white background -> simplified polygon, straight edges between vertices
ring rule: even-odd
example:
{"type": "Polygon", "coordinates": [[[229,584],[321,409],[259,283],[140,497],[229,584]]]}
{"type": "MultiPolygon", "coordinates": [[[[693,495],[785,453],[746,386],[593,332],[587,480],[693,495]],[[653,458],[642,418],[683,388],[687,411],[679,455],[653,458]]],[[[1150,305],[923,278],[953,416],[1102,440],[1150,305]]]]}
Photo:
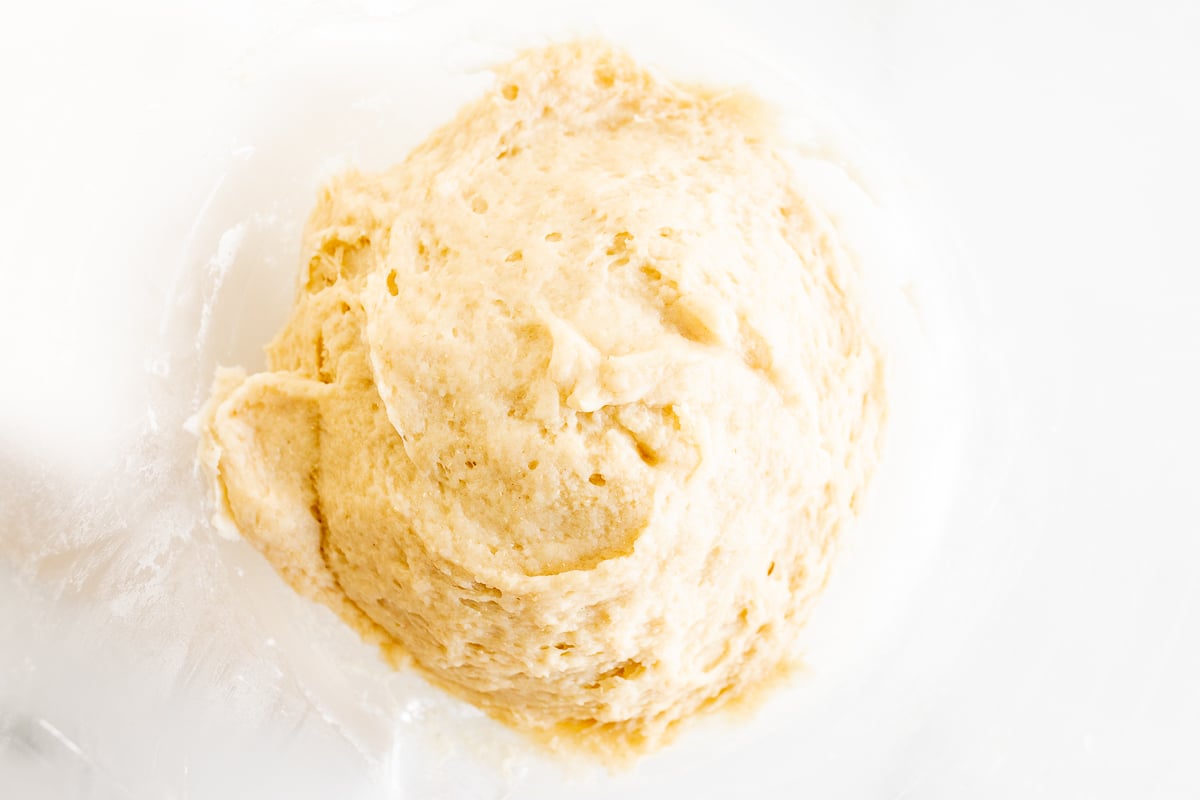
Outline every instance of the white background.
{"type": "MultiPolygon", "coordinates": [[[[968,286],[975,390],[987,398],[969,428],[960,479],[938,550],[893,635],[800,722],[795,706],[771,706],[750,726],[681,745],[628,775],[586,773],[575,790],[595,796],[659,796],[683,788],[702,798],[737,795],[878,798],[1200,796],[1200,468],[1200,320],[1200,4],[1055,2],[963,3],[909,0],[779,4],[744,0],[713,7],[734,28],[762,42],[773,58],[812,76],[883,151],[904,159],[936,199],[968,286]]],[[[102,536],[77,547],[62,520],[121,537],[140,524],[105,503],[111,474],[134,480],[122,459],[144,429],[151,381],[171,381],[151,356],[169,322],[178,265],[237,142],[227,97],[249,92],[277,44],[307,25],[367,18],[402,24],[411,3],[111,3],[98,7],[67,3],[7,12],[0,34],[0,259],[0,797],[223,797],[552,796],[557,784],[535,764],[492,781],[492,767],[430,762],[422,780],[391,774],[297,696],[259,714],[234,712],[237,674],[211,677],[217,693],[205,695],[147,660],[134,632],[106,636],[122,609],[87,602],[103,589],[72,582],[74,562],[107,554],[102,536]]],[[[163,611],[199,630],[207,611],[163,611]]],[[[310,67],[339,51],[312,47],[310,67]]],[[[514,10],[514,27],[538,23],[514,10]]]]}

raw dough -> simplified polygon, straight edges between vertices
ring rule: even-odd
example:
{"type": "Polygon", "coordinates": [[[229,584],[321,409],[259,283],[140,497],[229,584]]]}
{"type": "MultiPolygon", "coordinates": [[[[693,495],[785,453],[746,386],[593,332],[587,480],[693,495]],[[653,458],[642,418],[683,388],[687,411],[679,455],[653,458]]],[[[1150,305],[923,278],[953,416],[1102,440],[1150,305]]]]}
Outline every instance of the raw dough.
{"type": "Polygon", "coordinates": [[[834,226],[805,197],[764,108],[747,94],[673,84],[602,43],[585,41],[531,51],[498,70],[494,90],[466,107],[397,166],[381,174],[345,173],[323,190],[306,232],[301,288],[293,315],[268,350],[269,372],[222,370],[206,413],[202,450],[223,510],[298,591],[326,603],[385,651],[509,724],[548,740],[619,757],[660,745],[693,714],[746,696],[794,663],[793,641],[826,577],[838,533],[854,513],[877,453],[884,403],[882,361],[860,313],[854,268],[834,226]]]}

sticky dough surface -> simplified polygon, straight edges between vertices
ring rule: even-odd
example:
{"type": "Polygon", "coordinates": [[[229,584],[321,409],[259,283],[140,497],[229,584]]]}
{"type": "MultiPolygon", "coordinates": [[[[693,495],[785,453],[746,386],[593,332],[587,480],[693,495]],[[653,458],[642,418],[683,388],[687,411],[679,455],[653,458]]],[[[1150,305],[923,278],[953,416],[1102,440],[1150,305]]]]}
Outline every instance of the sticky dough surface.
{"type": "Polygon", "coordinates": [[[673,84],[602,43],[584,42],[531,51],[498,70],[495,85],[388,172],[343,174],[322,191],[306,231],[300,291],[292,317],[269,347],[267,372],[220,371],[206,417],[202,452],[225,513],[295,589],[329,605],[385,652],[509,724],[551,741],[618,757],[659,745],[689,716],[747,695],[789,667],[797,632],[824,582],[838,533],[854,513],[875,457],[884,408],[882,363],[860,313],[854,268],[833,225],[805,198],[765,109],[746,94],[673,84]]]}

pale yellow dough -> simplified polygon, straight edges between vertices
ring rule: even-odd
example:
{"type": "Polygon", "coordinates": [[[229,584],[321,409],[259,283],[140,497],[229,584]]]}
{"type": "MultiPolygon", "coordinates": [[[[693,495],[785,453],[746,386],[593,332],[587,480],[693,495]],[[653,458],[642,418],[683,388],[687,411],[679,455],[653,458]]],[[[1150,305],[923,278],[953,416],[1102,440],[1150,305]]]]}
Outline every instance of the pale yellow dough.
{"type": "Polygon", "coordinates": [[[437,684],[543,740],[620,758],[662,744],[685,718],[752,693],[793,664],[795,637],[827,575],[838,533],[853,516],[876,456],[884,408],[883,364],[862,317],[853,265],[834,226],[807,199],[763,108],[748,95],[674,84],[603,44],[586,41],[531,51],[498,70],[495,85],[388,172],[340,175],[322,192],[305,234],[301,290],[291,319],[268,349],[269,372],[222,370],[206,412],[202,451],[224,512],[295,589],[330,606],[398,662],[412,663],[437,684]]]}

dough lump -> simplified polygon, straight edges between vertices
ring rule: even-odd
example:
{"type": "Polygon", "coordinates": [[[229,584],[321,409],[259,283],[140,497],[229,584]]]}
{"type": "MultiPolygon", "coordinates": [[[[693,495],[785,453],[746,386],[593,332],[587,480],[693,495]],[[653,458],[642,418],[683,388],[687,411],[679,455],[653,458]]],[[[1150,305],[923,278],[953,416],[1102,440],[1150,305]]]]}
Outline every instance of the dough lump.
{"type": "Polygon", "coordinates": [[[853,264],[830,221],[807,199],[765,108],[748,94],[675,84],[601,42],[573,42],[527,52],[498,70],[495,85],[394,167],[380,174],[346,173],[323,189],[304,236],[304,262],[295,310],[268,350],[269,371],[220,370],[206,414],[201,449],[223,511],[295,589],[330,606],[396,661],[415,665],[433,682],[542,740],[618,758],[659,746],[692,715],[753,693],[793,664],[796,635],[826,579],[837,536],[854,514],[876,457],[884,410],[883,364],[862,315],[853,264]]]}

